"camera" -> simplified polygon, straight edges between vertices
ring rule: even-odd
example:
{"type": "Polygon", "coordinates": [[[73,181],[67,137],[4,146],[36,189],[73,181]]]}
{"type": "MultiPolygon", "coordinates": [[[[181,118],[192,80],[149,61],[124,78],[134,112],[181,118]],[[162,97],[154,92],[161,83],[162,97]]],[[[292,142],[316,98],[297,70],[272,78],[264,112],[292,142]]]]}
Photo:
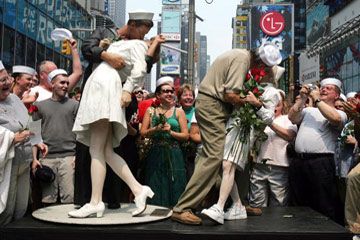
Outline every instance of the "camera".
{"type": "Polygon", "coordinates": [[[311,91],[316,89],[316,85],[314,84],[307,84],[308,88],[309,86],[310,91],[311,91]]]}

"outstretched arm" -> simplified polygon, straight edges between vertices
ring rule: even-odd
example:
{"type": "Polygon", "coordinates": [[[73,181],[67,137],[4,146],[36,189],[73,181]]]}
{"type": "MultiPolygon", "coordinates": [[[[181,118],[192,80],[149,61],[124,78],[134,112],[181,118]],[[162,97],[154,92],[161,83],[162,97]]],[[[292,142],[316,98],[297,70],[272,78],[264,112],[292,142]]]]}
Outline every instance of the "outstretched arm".
{"type": "Polygon", "coordinates": [[[72,73],[69,77],[69,85],[68,90],[70,93],[73,88],[74,88],[81,78],[83,72],[82,71],[82,67],[79,54],[77,48],[77,41],[74,39],[70,39],[69,42],[71,47],[72,61],[73,62],[72,69],[72,73]]]}

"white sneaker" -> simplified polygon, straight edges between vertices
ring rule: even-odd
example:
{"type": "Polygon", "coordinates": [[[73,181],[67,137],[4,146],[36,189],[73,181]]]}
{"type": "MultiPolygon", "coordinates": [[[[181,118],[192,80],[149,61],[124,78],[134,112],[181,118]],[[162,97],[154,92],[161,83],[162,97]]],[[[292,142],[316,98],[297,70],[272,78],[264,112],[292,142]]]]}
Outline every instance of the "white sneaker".
{"type": "Polygon", "coordinates": [[[247,218],[247,215],[245,206],[238,207],[238,206],[234,204],[229,208],[228,208],[224,215],[224,219],[227,220],[245,219],[247,218]]]}
{"type": "Polygon", "coordinates": [[[97,205],[93,205],[89,203],[84,205],[84,206],[77,210],[72,211],[68,213],[69,218],[70,217],[79,218],[85,218],[94,215],[95,213],[97,218],[98,218],[102,217],[105,209],[105,206],[103,202],[99,202],[97,205]]]}
{"type": "Polygon", "coordinates": [[[134,217],[139,215],[145,211],[147,204],[146,206],[146,201],[148,197],[151,198],[154,196],[154,192],[152,191],[150,187],[146,186],[143,186],[142,192],[136,197],[135,197],[134,201],[137,208],[133,213],[132,211],[132,216],[134,217]]]}
{"type": "Polygon", "coordinates": [[[206,216],[212,220],[220,224],[224,224],[224,213],[217,204],[214,204],[213,206],[208,209],[203,209],[201,213],[202,214],[206,216]]]}

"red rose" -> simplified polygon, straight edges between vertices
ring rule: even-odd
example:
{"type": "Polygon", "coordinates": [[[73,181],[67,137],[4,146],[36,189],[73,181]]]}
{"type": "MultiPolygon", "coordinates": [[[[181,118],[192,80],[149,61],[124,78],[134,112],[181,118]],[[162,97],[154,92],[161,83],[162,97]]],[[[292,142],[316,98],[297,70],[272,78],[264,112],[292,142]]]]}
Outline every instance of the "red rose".
{"type": "Polygon", "coordinates": [[[252,91],[253,94],[255,95],[259,93],[259,90],[256,86],[252,91]]]}
{"type": "Polygon", "coordinates": [[[37,106],[33,105],[30,105],[29,110],[28,108],[28,112],[30,115],[33,114],[33,113],[38,111],[38,110],[37,106]]]}
{"type": "Polygon", "coordinates": [[[251,77],[250,73],[247,73],[246,76],[246,81],[247,81],[251,79],[251,77]]]}
{"type": "Polygon", "coordinates": [[[253,76],[258,75],[259,71],[257,68],[253,68],[252,70],[251,68],[251,75],[253,76]]]}
{"type": "Polygon", "coordinates": [[[159,99],[155,99],[151,105],[151,106],[155,108],[159,106],[160,104],[160,100],[159,99]]]}
{"type": "Polygon", "coordinates": [[[262,68],[259,72],[259,74],[262,78],[263,77],[266,75],[266,71],[263,69],[262,68]]]}
{"type": "Polygon", "coordinates": [[[254,79],[256,82],[260,82],[261,78],[260,75],[255,75],[254,79]]]}

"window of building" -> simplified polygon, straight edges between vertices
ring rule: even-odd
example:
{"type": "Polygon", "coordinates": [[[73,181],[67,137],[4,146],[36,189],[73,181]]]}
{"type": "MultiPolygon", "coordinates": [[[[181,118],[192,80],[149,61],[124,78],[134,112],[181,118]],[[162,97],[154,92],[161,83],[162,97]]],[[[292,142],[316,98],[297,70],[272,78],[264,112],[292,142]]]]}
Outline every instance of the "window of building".
{"type": "Polygon", "coordinates": [[[17,16],[16,20],[17,24],[17,31],[21,32],[23,34],[27,33],[26,32],[27,13],[27,2],[26,2],[23,0],[18,0],[17,3],[17,16]]]}
{"type": "Polygon", "coordinates": [[[2,0],[0,0],[0,22],[2,23],[3,22],[3,18],[4,6],[4,1],[2,0]]]}
{"type": "Polygon", "coordinates": [[[41,44],[37,43],[36,59],[36,63],[40,63],[41,61],[46,60],[45,55],[45,46],[41,44]]]}
{"type": "Polygon", "coordinates": [[[25,65],[26,47],[26,39],[25,35],[22,34],[18,32],[16,33],[15,56],[15,65],[25,65]]]}
{"type": "Polygon", "coordinates": [[[46,12],[47,11],[46,0],[38,0],[38,4],[37,5],[40,10],[44,12],[46,12]]]}
{"type": "Polygon", "coordinates": [[[37,0],[28,0],[28,2],[34,4],[32,5],[37,5],[37,0]]]}
{"type": "Polygon", "coordinates": [[[47,0],[47,15],[52,18],[53,18],[54,12],[55,0],[47,0]]]}
{"type": "Polygon", "coordinates": [[[46,46],[50,48],[53,48],[53,40],[51,38],[51,33],[54,28],[54,24],[52,20],[49,18],[47,18],[46,37],[47,35],[46,40],[47,38],[46,42],[46,46]]]}
{"type": "Polygon", "coordinates": [[[47,60],[51,60],[52,62],[54,55],[53,57],[54,52],[52,48],[46,48],[46,58],[47,60]]]}
{"type": "Polygon", "coordinates": [[[5,0],[5,4],[4,19],[4,23],[8,26],[14,29],[15,29],[16,21],[16,1],[10,0],[5,0]]]}
{"type": "MultiPolygon", "coordinates": [[[[36,40],[37,35],[38,21],[38,15],[35,7],[29,4],[28,6],[28,10],[26,26],[27,30],[27,36],[33,39],[34,40],[36,40]]],[[[33,46],[35,46],[34,44],[33,46]]]]}
{"type": "Polygon", "coordinates": [[[69,5],[68,0],[63,0],[61,11],[61,21],[65,28],[70,28],[70,18],[69,14],[70,16],[69,5]]]}
{"type": "Polygon", "coordinates": [[[54,56],[53,61],[56,65],[60,67],[60,61],[61,55],[59,53],[55,52],[54,51],[54,56]]]}
{"type": "Polygon", "coordinates": [[[54,17],[55,21],[60,22],[61,18],[62,1],[60,0],[55,0],[55,4],[54,17]]]}
{"type": "Polygon", "coordinates": [[[36,43],[33,39],[29,38],[27,38],[26,59],[26,65],[31,67],[35,67],[36,63],[36,43]]]}
{"type": "Polygon", "coordinates": [[[39,12],[38,21],[37,41],[42,44],[46,44],[47,33],[46,30],[46,17],[43,13],[39,12]]]}
{"type": "Polygon", "coordinates": [[[15,32],[13,29],[6,27],[4,27],[3,46],[4,49],[3,54],[2,60],[6,65],[11,66],[13,65],[14,61],[14,55],[15,37],[15,32]]]}

